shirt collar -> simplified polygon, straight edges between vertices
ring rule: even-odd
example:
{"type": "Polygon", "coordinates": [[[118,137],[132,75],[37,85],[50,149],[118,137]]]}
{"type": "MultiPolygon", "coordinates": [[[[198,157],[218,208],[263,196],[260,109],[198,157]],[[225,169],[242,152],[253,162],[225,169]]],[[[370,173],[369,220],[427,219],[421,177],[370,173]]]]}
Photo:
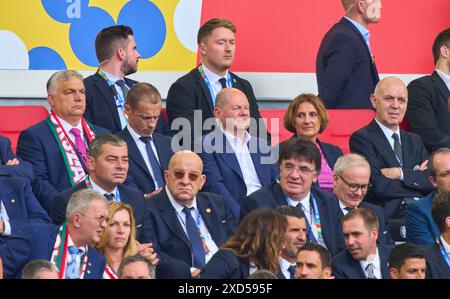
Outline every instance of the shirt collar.
{"type": "Polygon", "coordinates": [[[389,141],[393,140],[392,137],[393,134],[396,133],[398,134],[400,143],[401,143],[401,139],[400,128],[395,132],[393,131],[389,128],[384,125],[376,119],[375,120],[380,127],[384,134],[388,139],[389,141]]]}
{"type": "Polygon", "coordinates": [[[290,197],[285,194],[285,196],[291,204],[292,205],[294,206],[298,204],[302,204],[307,210],[309,209],[310,201],[308,199],[310,198],[311,192],[309,191],[307,195],[303,198],[298,201],[296,200],[291,199],[290,197]]]}
{"type": "Polygon", "coordinates": [[[343,18],[345,18],[353,24],[358,30],[365,39],[368,40],[370,39],[370,31],[366,28],[360,24],[355,21],[351,19],[346,16],[343,18]]]}
{"type": "Polygon", "coordinates": [[[442,234],[440,238],[445,251],[446,251],[446,253],[450,255],[450,245],[446,242],[442,236],[442,234]]]}
{"type": "MultiPolygon", "coordinates": [[[[75,248],[75,246],[72,239],[71,238],[70,234],[69,233],[67,244],[67,248],[71,247],[69,246],[74,246],[75,248]]],[[[83,252],[83,254],[87,252],[87,246],[79,246],[81,247],[76,247],[83,252]]]]}
{"type": "MultiPolygon", "coordinates": [[[[211,83],[212,84],[214,84],[218,82],[222,77],[216,74],[210,70],[202,63],[202,67],[204,71],[206,76],[211,83]]],[[[225,75],[224,78],[227,78],[228,74],[228,70],[227,70],[225,75]]]]}
{"type": "Polygon", "coordinates": [[[121,79],[122,79],[124,78],[117,77],[113,75],[108,73],[102,69],[102,71],[106,76],[108,80],[114,84],[117,81],[121,79]]]}
{"type": "Polygon", "coordinates": [[[106,193],[111,194],[109,193],[113,193],[115,197],[117,193],[117,185],[114,189],[113,192],[108,192],[103,189],[98,185],[96,184],[92,178],[91,176],[90,179],[89,177],[92,187],[92,189],[99,192],[103,195],[106,193]]]}
{"type": "MultiPolygon", "coordinates": [[[[183,209],[186,208],[176,201],[170,192],[166,184],[165,189],[167,194],[170,202],[175,209],[178,214],[183,215],[183,209]]],[[[191,206],[188,208],[193,207],[197,212],[197,207],[196,198],[195,196],[192,202],[191,201],[191,206]]]]}
{"type": "MultiPolygon", "coordinates": [[[[139,135],[128,123],[127,127],[130,133],[130,134],[135,142],[141,141],[142,142],[140,139],[141,135],[139,135]]],[[[152,137],[151,135],[148,137],[152,137]]]]}
{"type": "Polygon", "coordinates": [[[60,122],[64,130],[69,134],[71,129],[73,128],[77,128],[79,130],[82,137],[83,139],[83,128],[81,122],[81,118],[80,120],[76,126],[73,126],[63,119],[61,117],[57,116],[56,116],[60,122]]]}
{"type": "MultiPolygon", "coordinates": [[[[229,132],[223,129],[222,124],[221,124],[220,128],[230,144],[234,145],[233,146],[237,144],[240,145],[241,143],[240,139],[229,132]]],[[[244,133],[245,139],[243,144],[241,145],[247,145],[251,138],[251,136],[246,130],[244,133]]]]}
{"type": "Polygon", "coordinates": [[[441,78],[449,89],[450,92],[450,75],[447,74],[438,69],[436,69],[436,71],[441,78]]]}
{"type": "Polygon", "coordinates": [[[279,259],[280,269],[285,273],[289,273],[290,276],[290,273],[288,272],[288,268],[293,265],[296,266],[296,263],[291,264],[290,262],[285,259],[281,257],[279,257],[279,259]]]}
{"type": "Polygon", "coordinates": [[[380,260],[378,248],[376,248],[376,253],[372,260],[360,260],[360,263],[365,272],[365,270],[368,264],[373,264],[376,269],[380,269],[380,265],[381,261],[380,260]]]}

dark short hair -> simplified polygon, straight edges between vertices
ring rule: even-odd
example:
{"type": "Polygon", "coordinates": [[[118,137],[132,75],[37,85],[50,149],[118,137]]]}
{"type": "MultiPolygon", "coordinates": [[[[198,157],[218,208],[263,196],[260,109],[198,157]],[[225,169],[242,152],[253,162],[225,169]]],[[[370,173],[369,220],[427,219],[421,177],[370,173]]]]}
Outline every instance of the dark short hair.
{"type": "Polygon", "coordinates": [[[134,85],[129,91],[126,100],[126,105],[129,105],[133,109],[137,109],[138,104],[142,101],[147,101],[152,104],[157,104],[162,101],[161,96],[157,88],[151,84],[145,82],[141,82],[134,85]]]}
{"type": "Polygon", "coordinates": [[[436,175],[436,171],[434,163],[434,159],[437,154],[445,153],[444,154],[450,153],[450,148],[446,147],[442,147],[432,152],[428,160],[427,167],[428,172],[430,176],[435,177],[436,175]]]}
{"type": "Polygon", "coordinates": [[[434,221],[438,227],[441,233],[443,233],[446,229],[446,218],[450,216],[450,192],[446,191],[447,192],[440,192],[435,195],[432,201],[432,216],[434,221]]]}
{"type": "Polygon", "coordinates": [[[121,137],[111,134],[101,134],[96,136],[90,144],[89,147],[89,156],[93,157],[95,159],[101,155],[103,145],[107,144],[119,147],[126,146],[127,146],[127,144],[121,137]]]}
{"type": "Polygon", "coordinates": [[[133,32],[131,27],[123,25],[117,25],[109,27],[103,29],[97,34],[95,42],[95,48],[96,54],[99,64],[101,64],[112,57],[115,50],[120,47],[125,47],[129,35],[133,36],[133,32]]]}
{"type": "Polygon", "coordinates": [[[418,246],[413,244],[407,243],[403,243],[394,247],[390,252],[388,260],[389,268],[394,268],[400,271],[401,267],[405,264],[406,260],[413,258],[425,259],[425,254],[423,250],[418,246]]]}
{"type": "Polygon", "coordinates": [[[198,32],[197,39],[197,43],[199,44],[205,40],[205,38],[209,37],[214,29],[222,27],[229,29],[234,33],[236,32],[236,28],[230,20],[218,18],[214,18],[209,20],[201,26],[198,32]]]}
{"type": "Polygon", "coordinates": [[[21,278],[24,279],[35,279],[37,274],[42,271],[44,270],[49,271],[53,271],[58,272],[58,271],[54,264],[47,260],[41,259],[36,259],[38,260],[33,260],[29,262],[24,266],[22,270],[22,274],[21,278]]]}
{"type": "Polygon", "coordinates": [[[434,61],[435,65],[440,57],[440,48],[444,45],[445,45],[450,48],[450,28],[448,28],[443,31],[439,33],[434,42],[432,48],[433,55],[434,61]]]}
{"type": "Polygon", "coordinates": [[[358,217],[362,218],[362,219],[367,230],[371,230],[375,228],[379,229],[379,222],[377,214],[372,210],[371,209],[361,208],[355,208],[350,211],[344,216],[342,217],[341,221],[342,225],[345,222],[358,217]]]}
{"type": "Polygon", "coordinates": [[[293,206],[287,205],[284,205],[277,207],[275,210],[281,214],[287,216],[295,217],[301,219],[305,219],[305,215],[303,210],[293,206]]]}
{"type": "Polygon", "coordinates": [[[332,264],[332,259],[330,254],[326,248],[321,245],[317,243],[311,242],[307,242],[298,250],[297,255],[297,257],[299,253],[303,251],[311,251],[316,252],[319,254],[321,261],[322,265],[322,269],[324,269],[327,267],[331,268],[332,264]]]}
{"type": "Polygon", "coordinates": [[[118,270],[118,274],[119,278],[122,276],[124,268],[129,265],[136,262],[142,262],[146,264],[148,268],[149,272],[151,278],[155,278],[155,268],[150,261],[150,260],[138,254],[130,256],[129,256],[123,259],[120,265],[118,270]]]}
{"type": "Polygon", "coordinates": [[[320,172],[321,168],[321,155],[316,145],[312,141],[296,137],[292,137],[283,143],[283,145],[280,150],[278,161],[278,164],[281,166],[282,161],[285,160],[294,158],[295,159],[301,159],[306,161],[311,162],[315,165],[316,172],[320,172]]]}

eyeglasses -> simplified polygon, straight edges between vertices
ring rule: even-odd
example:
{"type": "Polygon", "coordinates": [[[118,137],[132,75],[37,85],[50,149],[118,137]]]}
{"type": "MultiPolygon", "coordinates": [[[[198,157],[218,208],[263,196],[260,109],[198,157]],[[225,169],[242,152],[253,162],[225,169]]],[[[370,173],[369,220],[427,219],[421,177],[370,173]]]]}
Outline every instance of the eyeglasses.
{"type": "MultiPolygon", "coordinates": [[[[181,179],[185,177],[186,173],[185,171],[177,170],[178,171],[174,171],[173,173],[176,179],[181,179]]],[[[194,181],[196,181],[200,176],[199,174],[195,173],[187,173],[189,180],[194,181]]]]}
{"type": "Polygon", "coordinates": [[[305,166],[297,167],[291,164],[286,164],[282,166],[286,171],[289,174],[296,170],[300,173],[303,174],[308,174],[316,172],[316,170],[309,169],[309,168],[305,166]]]}
{"type": "Polygon", "coordinates": [[[362,193],[366,193],[371,186],[370,182],[368,185],[361,185],[348,183],[341,175],[337,174],[336,175],[350,188],[348,189],[352,192],[357,192],[360,188],[362,193]]]}

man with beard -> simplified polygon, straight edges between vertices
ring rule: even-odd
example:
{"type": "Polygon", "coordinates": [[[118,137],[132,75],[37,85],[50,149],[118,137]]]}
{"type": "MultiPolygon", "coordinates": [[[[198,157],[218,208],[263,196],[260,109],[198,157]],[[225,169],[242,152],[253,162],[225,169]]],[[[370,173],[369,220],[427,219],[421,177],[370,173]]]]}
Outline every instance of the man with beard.
{"type": "MultiPolygon", "coordinates": [[[[96,73],[86,78],[84,82],[86,89],[86,105],[85,118],[94,124],[109,129],[112,133],[116,133],[122,130],[127,124],[127,118],[125,115],[125,104],[127,95],[130,88],[138,82],[125,77],[136,72],[138,63],[141,56],[137,49],[137,47],[131,27],[121,25],[117,25],[105,28],[98,33],[95,43],[96,54],[99,62],[99,67],[96,73]]],[[[170,135],[170,129],[163,118],[159,118],[156,130],[157,132],[170,135]]]]}

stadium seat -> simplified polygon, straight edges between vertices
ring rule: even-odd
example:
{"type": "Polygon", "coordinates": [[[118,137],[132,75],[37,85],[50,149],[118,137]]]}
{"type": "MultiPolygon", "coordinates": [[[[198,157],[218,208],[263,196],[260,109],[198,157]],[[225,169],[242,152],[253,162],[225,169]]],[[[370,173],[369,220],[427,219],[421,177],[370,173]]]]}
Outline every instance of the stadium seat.
{"type": "Polygon", "coordinates": [[[167,123],[169,123],[168,116],[166,108],[162,108],[161,113],[161,115],[167,123]]]}
{"type": "Polygon", "coordinates": [[[41,121],[47,117],[49,113],[45,107],[41,106],[2,106],[0,109],[0,134],[10,139],[12,148],[15,153],[18,138],[21,131],[41,121]]]}
{"type": "Polygon", "coordinates": [[[293,134],[284,128],[284,115],[287,109],[273,109],[269,110],[260,110],[261,117],[263,118],[266,123],[267,129],[271,136],[272,145],[275,145],[291,137],[293,134]]]}

